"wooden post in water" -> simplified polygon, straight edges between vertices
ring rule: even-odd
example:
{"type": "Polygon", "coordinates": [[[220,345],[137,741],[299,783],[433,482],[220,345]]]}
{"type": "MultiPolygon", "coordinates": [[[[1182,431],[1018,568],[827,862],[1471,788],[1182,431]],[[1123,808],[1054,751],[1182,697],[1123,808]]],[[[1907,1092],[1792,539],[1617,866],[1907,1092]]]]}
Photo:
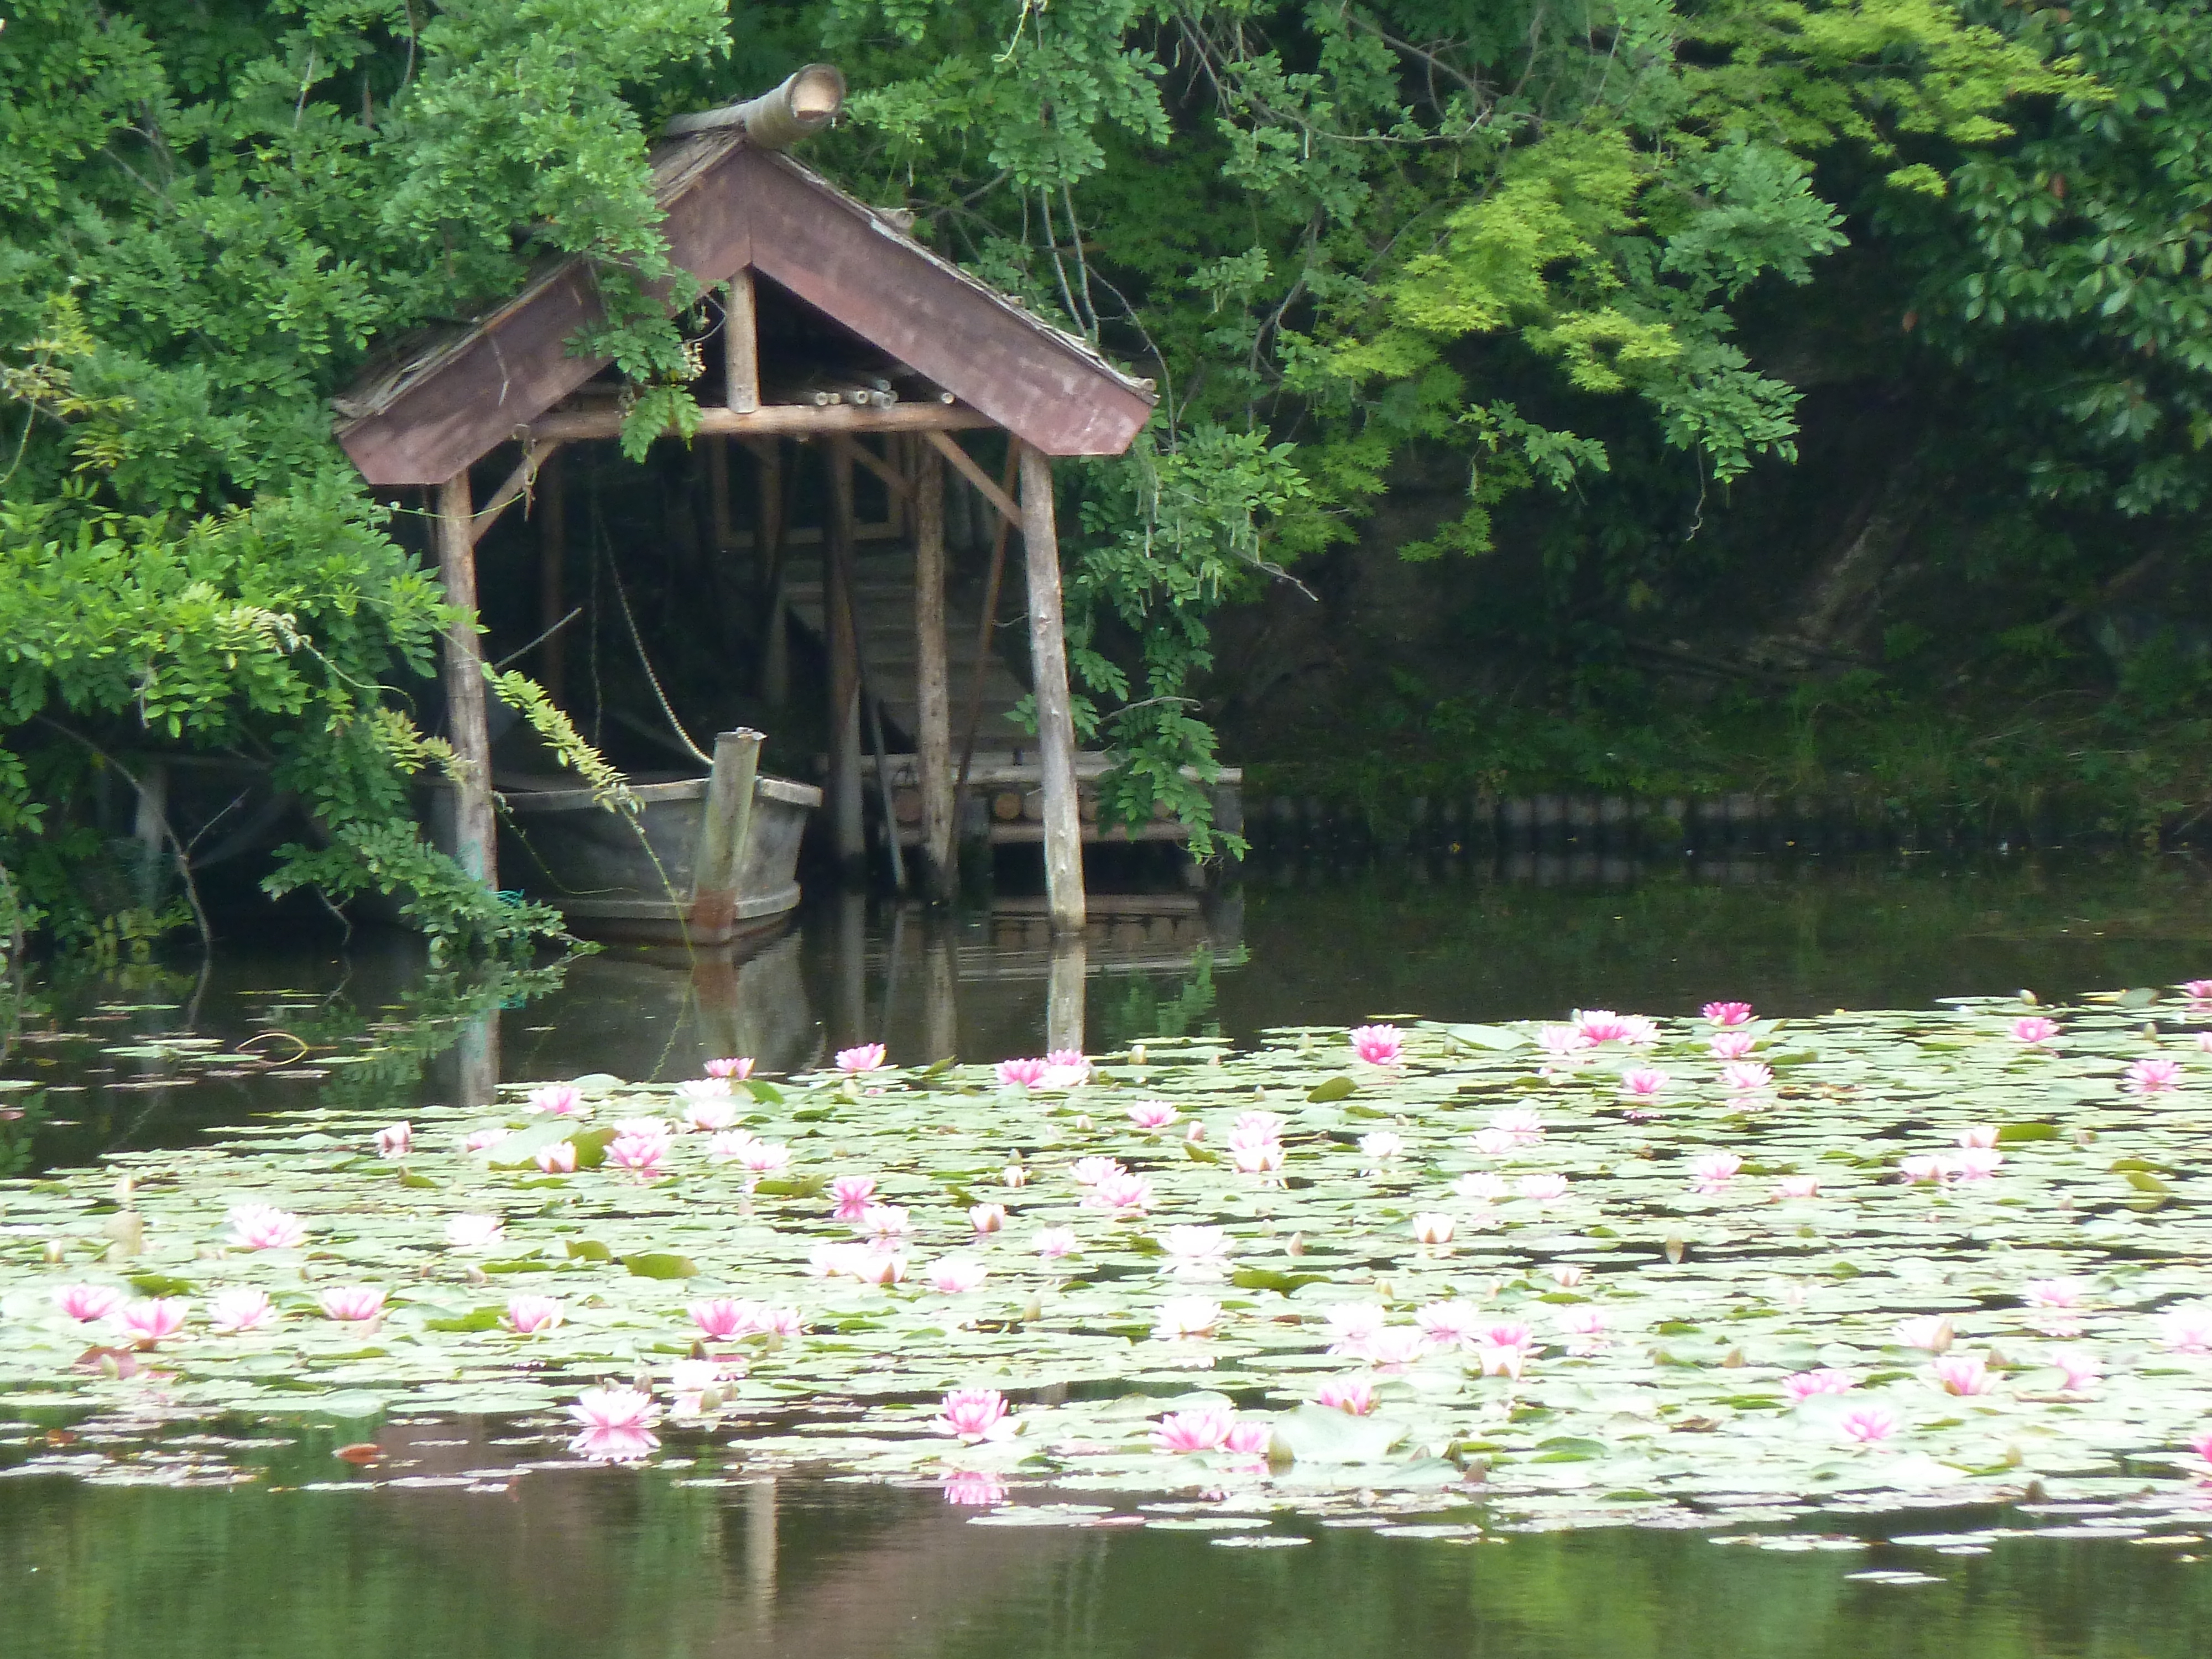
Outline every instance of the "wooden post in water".
{"type": "Polygon", "coordinates": [[[465,469],[440,486],[436,534],[441,580],[447,602],[461,613],[444,635],[442,663],[450,739],[459,758],[461,778],[456,786],[454,854],[466,873],[495,889],[497,884],[483,665],[478,633],[472,531],[473,508],[470,477],[465,469]]]}
{"type": "Polygon", "coordinates": [[[691,905],[687,920],[687,934],[691,944],[720,944],[727,939],[735,924],[751,816],[762,732],[744,728],[717,734],[703,818],[696,852],[691,905]]]}
{"type": "Polygon", "coordinates": [[[928,1063],[957,1057],[958,1048],[958,1015],[957,945],[949,921],[934,918],[927,926],[924,942],[924,1000],[925,1054],[920,1057],[928,1063]]]}
{"type": "Polygon", "coordinates": [[[949,675],[945,605],[944,465],[941,455],[933,447],[920,445],[915,481],[915,525],[916,564],[917,744],[921,810],[924,894],[934,903],[949,903],[957,893],[957,866],[953,850],[954,816],[949,675]]]}
{"type": "Polygon", "coordinates": [[[1053,946],[1048,969],[1046,1030],[1048,1051],[1083,1050],[1085,1038],[1086,1011],[1085,1006],[1086,949],[1080,932],[1057,935],[1053,946]]]}
{"type": "Polygon", "coordinates": [[[567,551],[564,469],[557,450],[541,467],[539,473],[540,629],[547,632],[539,650],[538,676],[545,691],[557,705],[565,702],[566,629],[557,627],[567,613],[565,586],[567,551]]]}
{"type": "Polygon", "coordinates": [[[1061,591],[1049,458],[1028,444],[1019,443],[1020,499],[1028,586],[1033,684],[1042,775],[1042,826],[1048,907],[1053,929],[1060,933],[1080,932],[1086,921],[1080,825],[1074,766],[1074,744],[1063,624],[1061,591]]]}
{"type": "Polygon", "coordinates": [[[823,543],[825,624],[830,650],[829,744],[829,799],[833,844],[843,878],[851,883],[865,878],[866,848],[860,771],[860,692],[856,627],[851,588],[854,502],[851,461],[842,446],[831,445],[824,454],[830,481],[830,513],[823,543]]]}

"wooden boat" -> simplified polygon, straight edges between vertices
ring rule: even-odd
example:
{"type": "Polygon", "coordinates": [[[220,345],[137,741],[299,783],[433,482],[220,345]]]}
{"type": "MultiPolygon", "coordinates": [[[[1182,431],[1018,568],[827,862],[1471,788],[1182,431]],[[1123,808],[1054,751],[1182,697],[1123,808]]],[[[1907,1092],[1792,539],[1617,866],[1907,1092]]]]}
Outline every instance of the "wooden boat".
{"type": "Polygon", "coordinates": [[[578,936],[644,943],[719,945],[767,933],[781,925],[800,897],[795,866],[807,815],[822,803],[820,789],[757,772],[760,733],[741,731],[717,736],[713,768],[707,776],[663,778],[637,774],[629,784],[639,808],[634,816],[609,809],[569,780],[506,774],[495,781],[507,804],[499,861],[504,877],[529,896],[556,906],[578,936]]]}

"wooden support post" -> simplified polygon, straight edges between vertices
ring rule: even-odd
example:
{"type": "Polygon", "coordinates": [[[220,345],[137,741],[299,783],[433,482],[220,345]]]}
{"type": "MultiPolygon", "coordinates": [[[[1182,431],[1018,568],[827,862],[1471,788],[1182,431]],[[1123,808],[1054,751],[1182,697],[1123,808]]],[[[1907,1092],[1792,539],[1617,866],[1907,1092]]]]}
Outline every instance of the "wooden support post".
{"type": "Polygon", "coordinates": [[[1054,932],[1080,932],[1086,921],[1080,825],[1074,765],[1074,743],[1065,643],[1050,459],[1029,444],[1019,445],[1020,501],[1028,588],[1033,684],[1042,770],[1042,823],[1048,907],[1054,932]]]}
{"type": "Polygon", "coordinates": [[[948,656],[945,626],[943,459],[935,450],[925,447],[916,459],[915,514],[916,569],[917,743],[922,811],[922,842],[924,893],[934,902],[950,902],[957,891],[957,869],[953,850],[954,816],[948,656]]]}
{"type": "Polygon", "coordinates": [[[710,772],[704,817],[695,853],[693,890],[687,923],[687,938],[693,945],[726,943],[734,929],[750,830],[762,732],[742,728],[717,734],[710,772]]]}
{"type": "Polygon", "coordinates": [[[559,627],[568,611],[565,592],[567,543],[564,468],[557,452],[541,470],[541,515],[539,521],[540,627],[545,633],[538,665],[542,687],[557,705],[565,702],[566,629],[559,627]]]}
{"type": "Polygon", "coordinates": [[[792,501],[787,495],[787,488],[794,497],[799,474],[796,448],[788,470],[788,487],[780,440],[769,439],[756,449],[755,545],[757,572],[765,600],[759,689],[763,700],[772,709],[782,710],[789,698],[788,546],[792,501]]]}
{"type": "Polygon", "coordinates": [[[1056,935],[1048,963],[1046,1044],[1048,1052],[1085,1049],[1086,1021],[1085,988],[1087,967],[1085,943],[1080,932],[1056,935]]]}
{"type": "Polygon", "coordinates": [[[450,738],[460,763],[461,778],[456,787],[453,854],[467,873],[495,889],[497,882],[483,665],[477,626],[471,483],[465,469],[440,486],[437,536],[441,574],[447,603],[461,612],[443,638],[443,678],[450,738]]]}
{"type": "Polygon", "coordinates": [[[760,408],[757,331],[752,271],[748,268],[738,270],[726,287],[723,338],[726,408],[733,413],[750,413],[760,408]]]}
{"type": "Polygon", "coordinates": [[[833,845],[845,879],[854,881],[865,878],[866,840],[860,770],[860,694],[857,639],[850,583],[853,538],[853,483],[850,459],[842,447],[831,447],[824,457],[830,474],[830,514],[825,538],[824,577],[825,620],[830,650],[829,745],[829,795],[833,845]]]}

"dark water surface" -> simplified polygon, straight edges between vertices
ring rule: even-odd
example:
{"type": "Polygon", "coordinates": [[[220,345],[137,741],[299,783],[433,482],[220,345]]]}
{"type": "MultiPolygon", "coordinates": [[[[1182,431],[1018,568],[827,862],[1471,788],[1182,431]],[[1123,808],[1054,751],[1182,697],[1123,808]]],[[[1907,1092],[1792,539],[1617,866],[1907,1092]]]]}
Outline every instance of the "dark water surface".
{"type": "MultiPolygon", "coordinates": [[[[1419,1537],[1313,1520],[1221,1516],[1132,1499],[1082,1527],[1004,1524],[1066,1494],[1024,1490],[986,1522],[933,1492],[749,1472],[720,1444],[677,1446],[653,1468],[530,1468],[483,1425],[392,1424],[370,1468],[339,1461],[327,1432],[246,1449],[179,1443],[118,1486],[43,1474],[0,1479],[0,1659],[120,1655],[597,1659],[597,1656],[1485,1656],[1486,1659],[2089,1656],[2151,1659],[2212,1653],[2212,1569],[2188,1530],[2130,1538],[2124,1515],[1830,1517],[1819,1524],[1872,1544],[1785,1552],[1716,1543],[1715,1528],[1419,1537]],[[198,1486],[203,1458],[251,1467],[252,1480],[198,1486]],[[1964,1532],[1949,1550],[1880,1540],[1964,1532]],[[1222,1541],[1253,1532],[1306,1542],[1255,1548],[1222,1541]],[[1970,1535],[2060,1527],[2064,1538],[1970,1535]]],[[[207,1127],[334,1098],[389,1100],[392,1115],[503,1077],[685,1077],[722,1052],[794,1069],[848,1042],[884,1039],[897,1060],[1035,1053],[1072,1018],[1098,1051],[1151,1034],[1353,1022],[1382,1012],[1483,1020],[1558,1015],[1577,1005],[1671,1014],[1728,995],[1785,1014],[2031,988],[2045,998],[2212,975],[2212,872],[2190,858],[2013,857],[1962,866],[1919,859],[1642,868],[1437,864],[1350,878],[1291,864],[1259,867],[1229,899],[1128,908],[1095,932],[1073,973],[1022,915],[976,915],[948,926],[855,900],[815,908],[794,933],[742,963],[604,953],[535,978],[478,984],[431,976],[404,940],[224,951],[210,964],[138,968],[32,986],[0,1069],[0,1172],[90,1160],[112,1146],[179,1144],[207,1127]]],[[[0,1472],[66,1449],[0,1414],[0,1472]]]]}

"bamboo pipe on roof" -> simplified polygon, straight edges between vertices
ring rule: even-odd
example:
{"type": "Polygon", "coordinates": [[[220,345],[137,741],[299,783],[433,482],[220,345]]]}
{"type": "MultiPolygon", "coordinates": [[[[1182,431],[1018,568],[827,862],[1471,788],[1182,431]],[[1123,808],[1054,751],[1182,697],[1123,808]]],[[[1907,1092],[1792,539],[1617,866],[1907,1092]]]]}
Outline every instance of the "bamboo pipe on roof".
{"type": "Polygon", "coordinates": [[[802,68],[773,90],[751,100],[712,110],[676,116],[666,123],[663,132],[671,137],[739,127],[757,147],[781,151],[829,125],[841,110],[847,89],[842,72],[834,65],[816,63],[802,68]]]}

